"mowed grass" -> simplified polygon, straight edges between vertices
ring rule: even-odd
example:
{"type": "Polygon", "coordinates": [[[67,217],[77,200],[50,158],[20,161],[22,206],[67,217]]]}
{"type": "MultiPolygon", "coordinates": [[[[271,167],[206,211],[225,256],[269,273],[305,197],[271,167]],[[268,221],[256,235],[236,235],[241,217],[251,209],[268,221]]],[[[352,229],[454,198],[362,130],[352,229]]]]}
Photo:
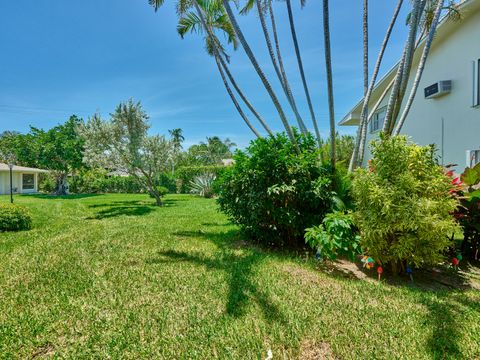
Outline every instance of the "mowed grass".
{"type": "MultiPolygon", "coordinates": [[[[392,286],[374,281],[356,280],[318,270],[314,261],[304,259],[304,255],[271,251],[248,245],[242,235],[217,209],[215,201],[183,195],[169,195],[163,208],[152,207],[152,199],[142,195],[102,195],[59,198],[25,196],[16,198],[17,203],[27,206],[33,212],[35,227],[31,231],[16,233],[0,233],[0,358],[197,359],[264,359],[271,348],[275,359],[315,358],[370,359],[467,359],[480,358],[480,294],[474,290],[460,291],[447,290],[427,291],[408,285],[392,286]]],[[[8,202],[8,197],[1,197],[0,202],[8,202]]]]}

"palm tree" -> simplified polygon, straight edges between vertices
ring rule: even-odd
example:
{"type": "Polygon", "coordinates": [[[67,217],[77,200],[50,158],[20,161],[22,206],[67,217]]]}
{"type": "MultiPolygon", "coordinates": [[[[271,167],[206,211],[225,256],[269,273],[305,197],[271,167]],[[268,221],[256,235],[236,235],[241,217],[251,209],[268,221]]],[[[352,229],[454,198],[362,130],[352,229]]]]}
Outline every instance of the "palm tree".
{"type": "Polygon", "coordinates": [[[253,7],[256,4],[260,22],[265,39],[267,47],[273,67],[286,97],[294,113],[300,129],[303,134],[307,134],[307,129],[299,112],[294,98],[292,94],[290,86],[283,67],[277,33],[276,32],[275,21],[273,16],[273,12],[271,4],[271,0],[265,0],[265,4],[263,6],[261,0],[249,0],[240,12],[242,14],[247,14],[253,7]],[[267,24],[266,25],[265,13],[267,7],[270,12],[272,20],[272,27],[274,35],[276,48],[278,59],[278,64],[273,48],[267,24]]]}
{"type": "Polygon", "coordinates": [[[329,14],[329,0],[323,0],[323,22],[324,26],[325,58],[326,65],[327,83],[328,97],[329,109],[330,131],[330,153],[331,163],[333,171],[335,171],[336,159],[336,139],[335,124],[334,105],[333,84],[332,75],[331,54],[330,37],[329,14]]]}
{"type": "Polygon", "coordinates": [[[180,128],[174,128],[176,129],[168,130],[168,131],[172,139],[174,147],[177,151],[181,150],[182,146],[182,142],[186,139],[185,138],[183,135],[183,130],[180,128]]]}
{"type": "Polygon", "coordinates": [[[435,11],[434,16],[430,25],[430,29],[428,35],[423,51],[410,94],[405,107],[396,127],[392,135],[398,135],[403,125],[408,114],[416,94],[425,66],[426,61],[428,56],[439,21],[441,13],[443,8],[444,0],[437,0],[437,5],[435,11]]]}
{"type": "Polygon", "coordinates": [[[183,132],[181,128],[174,128],[176,129],[168,130],[170,135],[172,139],[173,147],[172,169],[172,176],[174,176],[175,172],[175,163],[182,147],[182,143],[185,139],[184,135],[183,137],[183,132]]]}
{"type": "MultiPolygon", "coordinates": [[[[291,0],[286,0],[290,28],[296,56],[299,70],[301,77],[311,117],[318,143],[321,148],[321,140],[318,125],[312,103],[309,90],[304,71],[302,58],[300,52],[295,26],[291,4],[291,0]]],[[[304,0],[301,0],[302,6],[304,5],[304,0]]],[[[335,146],[334,141],[332,143],[333,148],[335,146]]],[[[333,95],[332,100],[333,102],[333,95]]]]}
{"type": "MultiPolygon", "coordinates": [[[[228,81],[224,79],[225,74],[236,91],[245,104],[259,121],[268,134],[272,136],[272,132],[268,125],[251,103],[238,85],[229,69],[227,62],[223,57],[229,58],[220,42],[213,30],[218,29],[227,34],[228,43],[233,43],[235,49],[237,47],[237,43],[234,31],[227,19],[223,8],[217,1],[207,0],[203,0],[198,2],[198,11],[196,7],[196,13],[190,12],[183,10],[177,29],[179,34],[183,39],[187,32],[207,32],[205,39],[208,53],[215,58],[219,72],[230,96],[235,96],[229,86],[228,81]],[[205,21],[205,27],[202,23],[202,15],[205,21]]],[[[238,111],[240,106],[236,98],[232,100],[238,111]]],[[[247,125],[257,135],[258,133],[248,121],[247,125]]],[[[243,111],[239,112],[244,121],[246,117],[243,111]]]]}
{"type": "Polygon", "coordinates": [[[402,56],[401,60],[398,66],[394,84],[389,98],[383,129],[384,132],[387,136],[391,135],[406,89],[411,68],[418,30],[422,13],[425,7],[427,0],[414,0],[413,3],[411,15],[409,19],[409,32],[402,56]]]}
{"type": "Polygon", "coordinates": [[[376,83],[383,57],[391,35],[393,29],[396,22],[404,0],[398,0],[395,10],[380,49],[368,90],[365,96],[361,113],[361,119],[357,134],[356,145],[350,162],[349,171],[351,171],[357,166],[362,166],[365,148],[367,129],[368,117],[369,119],[368,105],[372,93],[376,83]]]}
{"type": "Polygon", "coordinates": [[[265,75],[259,64],[248,43],[245,38],[243,33],[238,23],[230,5],[229,0],[222,0],[224,7],[237,36],[239,41],[263,84],[277,110],[288,136],[292,142],[297,143],[292,130],[286,117],[282,107],[277,97],[265,75]]]}

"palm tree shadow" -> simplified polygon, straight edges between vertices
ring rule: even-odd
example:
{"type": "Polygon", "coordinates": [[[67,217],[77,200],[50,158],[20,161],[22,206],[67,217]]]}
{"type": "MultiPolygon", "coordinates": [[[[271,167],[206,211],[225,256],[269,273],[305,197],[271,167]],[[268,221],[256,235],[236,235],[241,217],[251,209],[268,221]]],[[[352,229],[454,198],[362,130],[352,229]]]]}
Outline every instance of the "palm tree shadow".
{"type": "Polygon", "coordinates": [[[228,238],[232,239],[238,235],[238,231],[231,231],[223,233],[189,232],[179,232],[183,236],[201,236],[214,242],[217,246],[219,250],[214,257],[206,257],[199,253],[190,253],[171,250],[159,252],[160,258],[150,259],[146,263],[187,262],[213,269],[224,271],[227,275],[229,291],[226,306],[226,313],[234,318],[238,318],[245,315],[249,304],[253,301],[259,306],[266,320],[272,322],[279,322],[286,323],[285,318],[279,308],[270,298],[267,292],[259,287],[255,280],[255,273],[258,266],[266,257],[265,253],[252,249],[245,249],[245,254],[240,255],[235,250],[235,243],[229,242],[228,238]]]}
{"type": "Polygon", "coordinates": [[[463,314],[472,312],[470,311],[480,312],[480,305],[479,303],[469,299],[461,293],[445,292],[435,298],[426,298],[421,302],[428,308],[428,314],[425,320],[428,325],[430,325],[433,331],[427,343],[430,352],[433,358],[446,358],[465,359],[467,356],[460,345],[461,341],[461,334],[459,329],[462,325],[460,319],[463,314]]]}

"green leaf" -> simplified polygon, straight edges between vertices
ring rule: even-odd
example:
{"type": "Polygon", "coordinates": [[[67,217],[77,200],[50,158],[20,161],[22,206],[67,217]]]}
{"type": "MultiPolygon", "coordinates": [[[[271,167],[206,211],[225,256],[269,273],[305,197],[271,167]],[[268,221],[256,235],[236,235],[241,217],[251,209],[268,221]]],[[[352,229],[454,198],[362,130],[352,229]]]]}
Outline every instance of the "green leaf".
{"type": "Polygon", "coordinates": [[[470,168],[467,167],[461,176],[461,180],[468,186],[472,186],[477,184],[480,183],[480,163],[475,166],[476,167],[470,168]]]}

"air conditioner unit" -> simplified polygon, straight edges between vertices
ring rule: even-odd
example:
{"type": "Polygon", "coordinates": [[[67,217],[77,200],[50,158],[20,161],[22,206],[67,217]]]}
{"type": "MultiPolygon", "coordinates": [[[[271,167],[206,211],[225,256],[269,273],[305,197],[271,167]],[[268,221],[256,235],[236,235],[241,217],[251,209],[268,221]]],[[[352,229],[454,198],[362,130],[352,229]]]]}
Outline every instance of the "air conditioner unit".
{"type": "Polygon", "coordinates": [[[444,80],[433,84],[429,86],[424,89],[425,98],[428,99],[437,98],[446,94],[450,93],[452,89],[452,81],[450,80],[444,80]]]}

